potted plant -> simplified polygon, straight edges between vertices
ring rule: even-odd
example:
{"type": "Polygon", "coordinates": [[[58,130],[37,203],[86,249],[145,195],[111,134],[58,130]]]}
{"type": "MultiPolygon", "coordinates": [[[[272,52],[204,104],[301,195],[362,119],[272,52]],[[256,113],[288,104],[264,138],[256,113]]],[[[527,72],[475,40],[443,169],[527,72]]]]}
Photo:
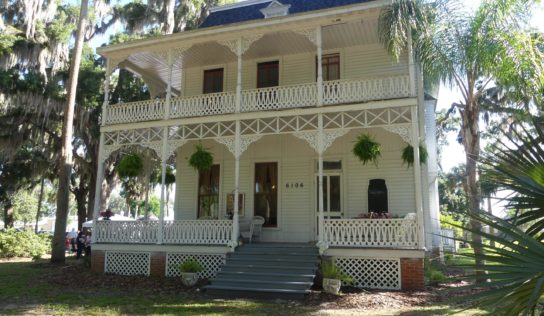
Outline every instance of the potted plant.
{"type": "MultiPolygon", "coordinates": [[[[414,153],[413,146],[409,145],[408,145],[403,149],[401,159],[402,157],[403,163],[404,164],[405,162],[409,168],[414,162],[414,153]]],[[[420,164],[422,164],[426,163],[428,156],[428,154],[426,148],[423,144],[420,144],[419,147],[420,160],[420,164]]]]}
{"type": "Polygon", "coordinates": [[[197,260],[189,259],[191,260],[184,261],[179,267],[181,273],[182,279],[182,283],[187,286],[191,286],[195,285],[199,278],[198,273],[203,271],[203,269],[199,262],[195,261],[197,260]]]}
{"type": "Polygon", "coordinates": [[[321,265],[321,271],[323,278],[323,290],[327,293],[334,294],[338,294],[342,283],[347,284],[353,284],[353,279],[340,270],[333,262],[329,261],[324,261],[321,265]]]}
{"type": "Polygon", "coordinates": [[[364,165],[368,162],[373,162],[377,167],[377,160],[381,155],[381,145],[375,141],[370,135],[364,134],[359,135],[355,144],[352,150],[355,156],[359,158],[359,159],[364,165]]]}
{"type": "Polygon", "coordinates": [[[189,160],[189,165],[195,169],[199,171],[203,171],[210,170],[213,164],[213,155],[200,144],[195,146],[195,152],[191,156],[189,160]]]}

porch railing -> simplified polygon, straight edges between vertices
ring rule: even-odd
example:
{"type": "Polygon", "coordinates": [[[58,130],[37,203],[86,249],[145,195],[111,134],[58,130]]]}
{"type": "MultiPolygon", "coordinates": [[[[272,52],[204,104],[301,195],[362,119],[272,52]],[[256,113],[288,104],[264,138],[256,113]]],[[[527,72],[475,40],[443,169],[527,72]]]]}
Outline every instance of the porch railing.
{"type": "Polygon", "coordinates": [[[366,247],[389,248],[400,248],[417,249],[418,245],[418,230],[416,220],[412,219],[326,219],[324,223],[324,239],[330,246],[349,247],[366,247]]]}
{"type": "MultiPolygon", "coordinates": [[[[176,244],[227,245],[232,239],[232,221],[228,220],[181,220],[179,221],[165,221],[163,231],[163,244],[176,244]]],[[[96,234],[96,243],[119,243],[142,244],[153,244],[158,243],[159,221],[103,221],[96,222],[96,227],[93,227],[93,234],[96,234]]]]}
{"type": "MultiPolygon", "coordinates": [[[[368,79],[327,81],[323,83],[323,104],[329,105],[406,97],[410,97],[410,81],[408,75],[368,79]]],[[[317,106],[317,83],[308,83],[306,84],[291,85],[247,90],[243,90],[241,97],[241,112],[251,112],[267,110],[275,110],[317,106]]],[[[170,105],[170,118],[179,118],[216,115],[234,113],[236,109],[236,93],[232,91],[191,96],[172,98],[170,105]]],[[[165,99],[155,99],[143,101],[117,104],[107,106],[106,113],[106,124],[116,124],[158,120],[164,118],[165,112],[165,99]]]]}

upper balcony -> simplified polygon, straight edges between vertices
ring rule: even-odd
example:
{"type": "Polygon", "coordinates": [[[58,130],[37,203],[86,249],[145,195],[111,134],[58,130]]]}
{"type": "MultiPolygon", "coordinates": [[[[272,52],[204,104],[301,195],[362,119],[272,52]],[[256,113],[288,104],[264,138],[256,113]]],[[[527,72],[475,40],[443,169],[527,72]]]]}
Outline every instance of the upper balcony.
{"type": "Polygon", "coordinates": [[[105,105],[102,125],[110,125],[185,118],[336,105],[411,97],[415,96],[414,72],[407,53],[398,61],[392,60],[378,41],[377,28],[378,8],[369,8],[314,18],[281,23],[281,18],[235,26],[209,28],[176,34],[170,36],[124,44],[98,50],[108,61],[108,76],[115,67],[122,67],[140,76],[147,84],[151,93],[151,100],[112,104],[105,105]]]}

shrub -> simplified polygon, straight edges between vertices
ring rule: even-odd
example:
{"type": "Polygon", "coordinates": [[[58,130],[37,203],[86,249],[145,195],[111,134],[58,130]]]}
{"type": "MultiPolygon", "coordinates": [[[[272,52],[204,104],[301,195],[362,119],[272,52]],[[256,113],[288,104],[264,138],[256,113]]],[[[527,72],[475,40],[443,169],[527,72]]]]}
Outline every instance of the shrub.
{"type": "Polygon", "coordinates": [[[333,262],[327,261],[323,261],[321,265],[321,272],[324,278],[341,280],[344,284],[352,285],[353,283],[353,279],[337,267],[333,262]]]}
{"type": "Polygon", "coordinates": [[[430,260],[426,259],[425,262],[425,279],[426,277],[428,283],[431,284],[437,284],[445,282],[447,278],[439,268],[430,260]]]}
{"type": "Polygon", "coordinates": [[[13,229],[9,229],[4,231],[0,231],[0,258],[25,257],[39,258],[49,252],[51,248],[51,237],[46,235],[39,235],[30,230],[22,231],[18,231],[13,229]]]}
{"type": "Polygon", "coordinates": [[[182,263],[179,268],[182,273],[195,273],[203,271],[203,269],[200,263],[195,260],[190,259],[182,263]]]}

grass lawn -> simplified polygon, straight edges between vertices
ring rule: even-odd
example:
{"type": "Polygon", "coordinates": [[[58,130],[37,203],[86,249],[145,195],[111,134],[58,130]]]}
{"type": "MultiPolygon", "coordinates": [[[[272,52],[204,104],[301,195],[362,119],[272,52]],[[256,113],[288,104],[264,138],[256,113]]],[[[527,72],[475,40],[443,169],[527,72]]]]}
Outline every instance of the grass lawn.
{"type": "MultiPolygon", "coordinates": [[[[408,293],[377,291],[362,291],[336,296],[314,293],[304,300],[296,301],[279,300],[225,299],[210,297],[196,288],[188,289],[180,285],[180,281],[174,278],[129,277],[93,274],[75,259],[69,258],[66,265],[60,266],[51,265],[45,260],[34,262],[27,260],[0,260],[0,314],[51,315],[124,315],[129,314],[146,315],[150,314],[163,315],[355,315],[440,315],[453,313],[456,309],[448,305],[449,297],[443,297],[431,288],[421,292],[408,293]]],[[[483,312],[476,310],[463,312],[463,315],[477,315],[483,312]]]]}

